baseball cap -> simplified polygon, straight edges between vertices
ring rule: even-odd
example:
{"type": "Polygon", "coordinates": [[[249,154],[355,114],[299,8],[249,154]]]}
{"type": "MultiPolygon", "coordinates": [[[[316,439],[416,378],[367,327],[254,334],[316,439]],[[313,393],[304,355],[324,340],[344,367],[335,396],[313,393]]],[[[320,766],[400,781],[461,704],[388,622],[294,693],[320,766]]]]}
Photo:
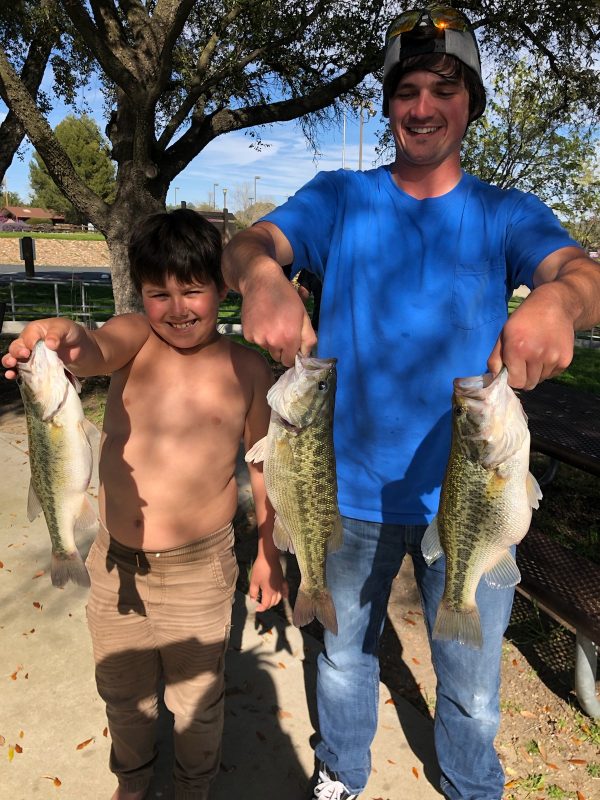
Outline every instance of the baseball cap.
{"type": "Polygon", "coordinates": [[[477,103],[477,112],[475,118],[482,113],[485,107],[485,94],[482,81],[480,53],[470,22],[463,13],[448,6],[431,4],[404,12],[394,19],[388,28],[386,35],[386,49],[383,74],[384,96],[384,111],[386,106],[388,93],[390,89],[386,82],[394,69],[405,59],[415,56],[435,54],[453,56],[472,70],[481,86],[482,102],[477,103]]]}

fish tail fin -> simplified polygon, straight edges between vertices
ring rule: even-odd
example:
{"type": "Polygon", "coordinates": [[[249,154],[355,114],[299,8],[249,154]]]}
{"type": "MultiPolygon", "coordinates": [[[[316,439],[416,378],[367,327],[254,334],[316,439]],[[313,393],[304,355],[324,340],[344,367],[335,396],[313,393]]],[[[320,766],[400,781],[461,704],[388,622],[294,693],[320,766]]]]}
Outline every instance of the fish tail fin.
{"type": "Polygon", "coordinates": [[[78,585],[88,587],[90,586],[90,578],[84,562],[78,550],[68,554],[60,554],[52,553],[51,568],[51,581],[54,586],[61,588],[70,580],[78,585]]]}
{"type": "Polygon", "coordinates": [[[326,588],[316,596],[311,596],[304,592],[300,586],[293,611],[293,622],[296,627],[301,627],[308,624],[316,617],[323,625],[326,628],[336,635],[338,631],[337,618],[334,604],[331,595],[326,588]]]}
{"type": "Polygon", "coordinates": [[[482,649],[483,641],[479,611],[476,606],[464,607],[463,610],[458,611],[451,607],[446,601],[442,600],[439,607],[432,636],[433,639],[456,641],[460,643],[478,649],[482,649]]]}

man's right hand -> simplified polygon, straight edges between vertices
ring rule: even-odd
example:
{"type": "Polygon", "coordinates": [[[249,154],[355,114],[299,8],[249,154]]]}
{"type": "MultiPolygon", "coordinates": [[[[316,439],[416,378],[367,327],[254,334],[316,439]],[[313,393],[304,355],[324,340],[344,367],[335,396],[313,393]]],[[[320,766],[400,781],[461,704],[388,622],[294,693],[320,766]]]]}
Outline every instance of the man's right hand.
{"type": "Polygon", "coordinates": [[[246,339],[269,351],[273,359],[287,366],[293,365],[297,352],[308,355],[317,342],[317,338],[304,305],[294,286],[285,276],[278,264],[271,262],[277,269],[268,269],[261,273],[259,277],[249,282],[245,289],[241,315],[243,332],[246,339]]]}

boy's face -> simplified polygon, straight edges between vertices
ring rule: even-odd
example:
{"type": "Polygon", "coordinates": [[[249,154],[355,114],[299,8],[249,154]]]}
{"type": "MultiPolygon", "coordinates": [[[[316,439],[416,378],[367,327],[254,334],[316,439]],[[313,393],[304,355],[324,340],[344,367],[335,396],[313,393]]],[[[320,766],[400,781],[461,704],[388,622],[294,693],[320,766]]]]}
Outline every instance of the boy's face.
{"type": "Polygon", "coordinates": [[[151,326],[161,338],[174,347],[186,349],[210,342],[216,336],[216,323],[219,305],[227,293],[227,288],[219,290],[214,282],[204,283],[197,282],[182,284],[178,283],[173,276],[168,276],[163,286],[147,283],[142,284],[142,298],[145,311],[151,326]]]}
{"type": "Polygon", "coordinates": [[[459,164],[461,144],[467,126],[469,114],[469,94],[463,83],[446,80],[432,72],[424,71],[416,71],[404,74],[389,101],[389,123],[396,145],[397,161],[402,164],[431,169],[449,161],[459,164]]]}

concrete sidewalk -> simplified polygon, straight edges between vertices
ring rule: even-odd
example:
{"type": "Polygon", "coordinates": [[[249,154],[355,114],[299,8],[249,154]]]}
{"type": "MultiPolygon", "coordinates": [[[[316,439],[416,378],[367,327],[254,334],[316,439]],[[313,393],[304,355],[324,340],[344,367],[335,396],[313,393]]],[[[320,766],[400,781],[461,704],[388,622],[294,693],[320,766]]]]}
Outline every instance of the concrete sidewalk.
{"type": "MultiPolygon", "coordinates": [[[[104,707],[96,693],[90,642],[85,619],[86,590],[70,584],[62,591],[51,586],[49,575],[50,541],[43,519],[28,523],[26,513],[29,467],[26,436],[0,432],[0,636],[0,678],[4,684],[0,701],[0,796],[16,800],[109,800],[116,782],[107,768],[109,745],[104,707]]],[[[254,604],[238,592],[234,608],[232,636],[226,662],[227,692],[222,767],[211,795],[211,800],[305,800],[307,781],[313,770],[312,744],[315,734],[314,683],[319,643],[274,612],[255,615],[254,604]]],[[[431,722],[400,697],[392,697],[382,684],[378,733],[373,746],[373,774],[361,798],[381,800],[431,800],[439,798],[431,722]]],[[[165,710],[159,725],[160,756],[150,798],[168,798],[171,751],[168,714],[165,710]]],[[[94,536],[92,532],[79,538],[80,550],[85,557],[94,536]]],[[[242,480],[241,497],[246,491],[242,480]]]]}

